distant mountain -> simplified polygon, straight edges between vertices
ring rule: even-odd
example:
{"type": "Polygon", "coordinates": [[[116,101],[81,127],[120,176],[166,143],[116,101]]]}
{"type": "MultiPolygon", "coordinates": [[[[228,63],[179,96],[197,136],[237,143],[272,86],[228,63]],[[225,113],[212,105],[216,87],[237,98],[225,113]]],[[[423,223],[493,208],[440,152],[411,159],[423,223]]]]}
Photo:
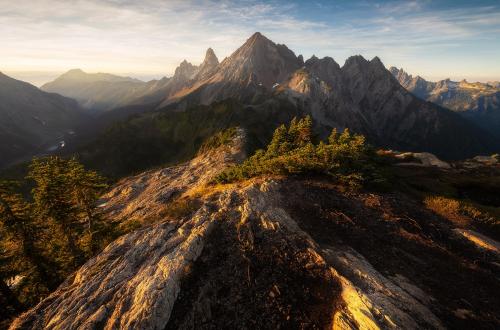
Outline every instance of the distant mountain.
{"type": "Polygon", "coordinates": [[[176,69],[174,75],[170,78],[164,78],[147,82],[127,77],[122,77],[105,73],[88,74],[79,69],[70,70],[53,81],[43,85],[41,89],[48,92],[53,92],[76,99],[84,108],[100,111],[105,111],[135,105],[158,103],[171,97],[194,81],[200,80],[211,75],[219,63],[214,51],[210,47],[206,53],[205,59],[198,67],[184,60],[176,69]]]}
{"type": "Polygon", "coordinates": [[[76,127],[84,122],[87,118],[75,100],[70,99],[57,94],[47,93],[28,83],[16,80],[0,73],[0,166],[4,166],[15,160],[41,152],[45,152],[47,148],[64,140],[65,136],[73,134],[76,127]]]}
{"type": "Polygon", "coordinates": [[[414,77],[402,70],[391,66],[390,70],[402,86],[420,98],[437,104],[459,113],[465,117],[470,119],[480,126],[488,130],[492,133],[500,137],[500,86],[499,82],[480,83],[471,83],[464,80],[457,82],[448,79],[435,82],[428,81],[419,76],[414,77]]]}
{"type": "Polygon", "coordinates": [[[65,73],[53,81],[45,84],[41,88],[42,90],[59,94],[76,99],[82,107],[99,111],[103,111],[130,104],[144,96],[153,93],[157,90],[162,88],[169,80],[167,77],[160,80],[153,80],[149,82],[145,82],[128,77],[122,77],[105,73],[100,73],[90,74],[78,69],[74,69],[65,73]]]}

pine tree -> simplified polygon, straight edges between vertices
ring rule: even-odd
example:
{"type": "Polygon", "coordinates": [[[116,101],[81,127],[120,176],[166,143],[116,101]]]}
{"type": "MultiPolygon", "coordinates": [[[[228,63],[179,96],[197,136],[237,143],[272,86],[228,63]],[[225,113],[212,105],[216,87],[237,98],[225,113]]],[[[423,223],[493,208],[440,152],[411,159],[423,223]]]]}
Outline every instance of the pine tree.
{"type": "Polygon", "coordinates": [[[95,253],[99,247],[98,235],[102,229],[104,223],[97,212],[95,205],[99,197],[100,192],[108,186],[105,183],[105,179],[94,171],[89,171],[85,170],[84,166],[74,158],[67,161],[68,175],[68,185],[70,189],[72,201],[76,205],[78,210],[76,215],[80,222],[86,224],[85,229],[86,234],[85,245],[84,249],[89,256],[95,253]]]}
{"type": "Polygon", "coordinates": [[[0,222],[2,234],[2,240],[0,245],[2,250],[2,273],[7,277],[21,276],[21,281],[19,285],[21,291],[24,290],[29,294],[21,294],[22,301],[29,304],[36,301],[36,297],[53,289],[57,286],[59,279],[50,272],[50,264],[46,259],[38,242],[40,239],[40,230],[35,220],[31,215],[31,210],[29,204],[25,202],[21,196],[13,191],[13,183],[2,182],[0,185],[0,222]]]}
{"type": "Polygon", "coordinates": [[[32,190],[34,209],[36,216],[40,219],[47,219],[51,220],[52,227],[59,227],[53,228],[53,232],[62,234],[65,239],[65,244],[71,255],[71,260],[66,260],[74,267],[80,264],[83,258],[83,253],[76,243],[79,226],[77,215],[78,210],[72,199],[72,193],[71,188],[68,184],[68,174],[69,170],[67,162],[61,158],[57,157],[51,157],[45,160],[34,159],[30,167],[28,178],[35,181],[35,186],[32,190]]]}

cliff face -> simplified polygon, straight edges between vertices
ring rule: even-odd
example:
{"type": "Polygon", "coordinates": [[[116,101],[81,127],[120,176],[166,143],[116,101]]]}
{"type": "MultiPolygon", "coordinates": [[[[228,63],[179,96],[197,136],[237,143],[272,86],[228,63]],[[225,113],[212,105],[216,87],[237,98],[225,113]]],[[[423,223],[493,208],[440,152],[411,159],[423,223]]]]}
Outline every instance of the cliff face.
{"type": "Polygon", "coordinates": [[[345,192],[328,180],[319,178],[259,178],[231,185],[215,186],[205,184],[221,168],[241,159],[244,133],[240,130],[234,143],[208,152],[183,165],[144,173],[121,181],[101,199],[103,212],[110,220],[126,226],[135,221],[141,228],[119,238],[98,255],[90,260],[52,294],[14,322],[10,329],[38,328],[57,329],[131,328],[152,329],[233,328],[330,328],[341,329],[376,328],[432,329],[494,326],[500,301],[493,293],[500,289],[494,275],[498,260],[498,251],[484,249],[455,231],[454,225],[426,209],[417,201],[401,193],[345,192]]]}

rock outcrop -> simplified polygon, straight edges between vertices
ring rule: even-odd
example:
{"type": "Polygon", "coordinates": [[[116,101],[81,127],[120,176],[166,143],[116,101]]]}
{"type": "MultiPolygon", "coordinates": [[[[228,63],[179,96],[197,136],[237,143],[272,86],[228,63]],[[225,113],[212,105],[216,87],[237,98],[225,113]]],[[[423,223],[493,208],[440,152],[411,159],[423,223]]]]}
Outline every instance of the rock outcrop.
{"type": "Polygon", "coordinates": [[[258,178],[232,185],[216,186],[206,185],[212,176],[223,167],[241,159],[241,144],[244,136],[241,131],[234,143],[212,151],[180,166],[149,172],[121,181],[101,200],[103,212],[110,220],[125,223],[132,218],[143,219],[141,227],[119,238],[85,264],[48,297],[13,322],[11,329],[41,328],[52,329],[121,329],[125,328],[162,329],[262,328],[405,329],[440,329],[472,326],[486,328],[495,324],[495,309],[500,303],[497,296],[486,295],[498,289],[499,285],[492,272],[496,255],[455,233],[454,227],[406,197],[397,195],[342,192],[329,182],[320,179],[258,178]],[[185,198],[198,200],[194,209],[178,217],[162,216],[162,210],[185,198]]]}

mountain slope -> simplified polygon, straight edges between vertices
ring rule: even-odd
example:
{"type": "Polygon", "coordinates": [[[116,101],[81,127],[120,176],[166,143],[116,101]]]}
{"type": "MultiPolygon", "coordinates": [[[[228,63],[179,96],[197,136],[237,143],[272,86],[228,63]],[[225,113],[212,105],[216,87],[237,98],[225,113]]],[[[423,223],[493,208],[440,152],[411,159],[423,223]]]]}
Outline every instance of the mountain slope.
{"type": "Polygon", "coordinates": [[[493,152],[497,147],[494,138],[471,123],[450,111],[430,103],[422,101],[408,92],[396,81],[378,58],[368,61],[360,56],[352,56],[341,68],[330,58],[319,59],[315,58],[308,60],[304,68],[299,71],[279,90],[300,106],[308,109],[316,120],[327,127],[348,128],[365,135],[372,143],[385,147],[403,150],[426,151],[435,153],[444,158],[462,158],[476,154],[493,152]]]}
{"type": "Polygon", "coordinates": [[[76,101],[56,94],[44,92],[32,85],[9,77],[0,72],[0,155],[0,166],[4,166],[17,159],[45,151],[51,145],[63,140],[65,135],[74,133],[75,128],[84,122],[87,118],[83,113],[76,101]]]}
{"type": "Polygon", "coordinates": [[[459,113],[465,117],[470,119],[480,126],[486,129],[498,137],[500,137],[500,88],[497,81],[486,84],[482,83],[470,83],[464,80],[459,82],[455,82],[448,79],[436,82],[427,81],[419,76],[414,77],[402,70],[391,66],[390,70],[402,86],[420,98],[442,106],[459,113]]]}
{"type": "Polygon", "coordinates": [[[44,84],[41,89],[48,92],[52,92],[76,99],[83,107],[100,111],[108,110],[131,103],[136,99],[162,88],[168,81],[167,77],[160,80],[154,80],[146,83],[139,80],[127,77],[122,77],[105,73],[88,74],[79,69],[75,69],[67,72],[51,82],[44,84]]]}
{"type": "MultiPolygon", "coordinates": [[[[142,227],[119,238],[83,266],[51,295],[13,322],[11,329],[42,328],[55,329],[82,328],[201,329],[226,328],[254,328],[258,329],[297,328],[371,329],[386,328],[418,329],[471,328],[480,329],[495,328],[498,323],[499,296],[494,294],[500,289],[495,273],[498,268],[498,253],[486,250],[456,231],[455,224],[423,207],[421,202],[406,193],[346,192],[325,178],[260,178],[232,185],[216,186],[205,185],[211,176],[242,157],[242,145],[246,138],[241,129],[231,144],[207,152],[180,166],[149,171],[120,181],[102,198],[102,214],[117,223],[137,222],[142,227]]],[[[426,175],[433,180],[447,173],[429,170],[426,175]]]]}
{"type": "Polygon", "coordinates": [[[416,151],[428,151],[449,159],[463,158],[480,154],[487,154],[497,151],[499,146],[495,138],[472,123],[449,111],[431,103],[424,102],[405,90],[384,66],[378,58],[368,61],[361,56],[351,56],[341,68],[332,58],[319,59],[314,56],[305,63],[284,45],[276,44],[259,33],[255,33],[244,44],[216,67],[208,78],[202,79],[196,77],[178,92],[166,97],[159,108],[177,103],[176,108],[182,110],[198,104],[209,104],[215,101],[231,98],[238,100],[244,104],[263,104],[273,98],[284,98],[295,104],[302,112],[311,113],[317,124],[317,130],[326,134],[333,126],[342,129],[346,127],[363,134],[374,144],[384,147],[416,151]]]}
{"type": "Polygon", "coordinates": [[[200,78],[184,89],[164,100],[161,106],[167,105],[188,95],[190,99],[189,104],[208,104],[228,98],[233,98],[248,102],[258,99],[267,94],[267,90],[272,89],[273,85],[282,81],[303,64],[295,54],[284,45],[276,44],[258,32],[253,35],[239,48],[235,52],[225,59],[214,69],[213,73],[204,79],[200,78]]]}

